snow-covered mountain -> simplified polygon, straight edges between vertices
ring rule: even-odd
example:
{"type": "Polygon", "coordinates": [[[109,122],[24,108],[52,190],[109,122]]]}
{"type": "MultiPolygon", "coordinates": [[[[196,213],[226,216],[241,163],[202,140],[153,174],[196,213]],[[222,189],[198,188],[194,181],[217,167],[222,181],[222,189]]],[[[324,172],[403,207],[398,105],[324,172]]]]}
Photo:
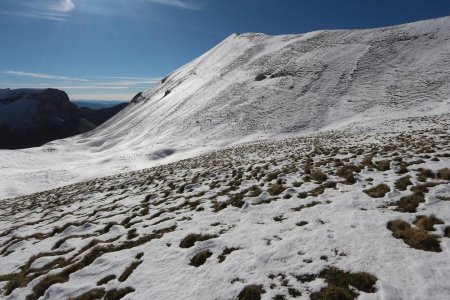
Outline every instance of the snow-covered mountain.
{"type": "Polygon", "coordinates": [[[255,33],[232,35],[212,49],[192,62],[173,72],[160,83],[137,98],[132,105],[92,132],[69,139],[50,143],[40,148],[16,152],[0,151],[0,168],[6,176],[2,178],[0,195],[4,197],[22,194],[123,171],[147,167],[182,158],[229,144],[260,139],[296,135],[314,131],[350,126],[359,121],[375,123],[379,120],[414,115],[432,114],[448,110],[450,89],[450,17],[397,26],[364,30],[327,30],[298,35],[271,36],[255,33]]]}
{"type": "Polygon", "coordinates": [[[0,151],[0,188],[3,196],[39,191],[34,194],[0,200],[0,296],[8,300],[98,299],[279,300],[293,299],[396,300],[447,299],[450,292],[450,143],[449,77],[450,41],[450,17],[388,28],[348,31],[322,31],[303,35],[271,37],[260,34],[233,35],[198,59],[174,72],[152,89],[135,97],[132,104],[91,133],[51,143],[39,148],[16,151],[0,151]],[[155,166],[131,172],[122,171],[155,166]]]}

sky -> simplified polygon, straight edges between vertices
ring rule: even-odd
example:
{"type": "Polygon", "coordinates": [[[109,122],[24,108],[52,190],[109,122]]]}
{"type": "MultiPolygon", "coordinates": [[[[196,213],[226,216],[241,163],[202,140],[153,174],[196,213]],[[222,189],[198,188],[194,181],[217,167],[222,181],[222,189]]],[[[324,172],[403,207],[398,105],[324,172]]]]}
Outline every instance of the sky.
{"type": "Polygon", "coordinates": [[[90,0],[0,0],[0,88],[43,88],[50,87],[65,90],[72,100],[130,100],[136,93],[149,89],[169,73],[199,56],[213,47],[232,33],[261,32],[268,34],[298,34],[321,29],[345,29],[370,28],[404,23],[450,15],[450,0],[309,0],[90,0]]]}

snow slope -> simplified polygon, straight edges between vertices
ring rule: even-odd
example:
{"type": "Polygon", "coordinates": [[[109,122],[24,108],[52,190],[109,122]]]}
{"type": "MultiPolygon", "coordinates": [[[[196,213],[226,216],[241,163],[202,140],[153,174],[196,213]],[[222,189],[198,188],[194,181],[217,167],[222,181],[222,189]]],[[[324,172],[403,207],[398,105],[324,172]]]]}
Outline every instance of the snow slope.
{"type": "Polygon", "coordinates": [[[0,298],[8,300],[84,299],[163,300],[242,300],[331,299],[444,300],[450,293],[450,150],[450,113],[432,117],[404,118],[380,123],[371,130],[353,127],[343,131],[331,131],[278,141],[256,142],[237,146],[150,169],[120,174],[0,202],[0,298]],[[395,220],[407,228],[403,235],[393,231],[389,224],[395,220]],[[242,296],[253,286],[253,295],[242,296]],[[386,190],[375,193],[381,184],[386,190]]]}
{"type": "Polygon", "coordinates": [[[91,133],[51,143],[39,148],[13,152],[0,150],[0,169],[3,175],[0,181],[0,197],[6,197],[24,194],[123,171],[148,167],[190,156],[226,145],[266,138],[280,138],[319,130],[349,126],[354,122],[363,120],[373,125],[381,120],[402,116],[432,114],[448,111],[450,94],[450,17],[378,29],[317,31],[301,35],[270,36],[256,33],[232,35],[215,47],[192,62],[171,73],[162,83],[147,91],[132,105],[91,133]]]}

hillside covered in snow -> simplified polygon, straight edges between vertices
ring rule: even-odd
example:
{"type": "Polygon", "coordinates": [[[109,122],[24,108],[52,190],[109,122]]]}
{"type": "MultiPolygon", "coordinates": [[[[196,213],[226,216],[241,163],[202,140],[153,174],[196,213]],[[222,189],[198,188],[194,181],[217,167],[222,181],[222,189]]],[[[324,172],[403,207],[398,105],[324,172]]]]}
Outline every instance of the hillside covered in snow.
{"type": "Polygon", "coordinates": [[[1,178],[1,197],[15,196],[129,170],[140,169],[187,157],[226,145],[274,137],[278,138],[316,131],[347,126],[362,120],[374,123],[381,119],[437,113],[447,111],[450,92],[450,17],[384,28],[364,30],[324,30],[300,35],[270,36],[262,34],[234,34],[197,59],[173,72],[160,83],[137,98],[134,103],[91,133],[60,141],[53,142],[36,149],[12,152],[0,150],[0,168],[5,176],[1,178]]]}
{"type": "Polygon", "coordinates": [[[273,142],[255,142],[144,170],[120,174],[0,202],[0,289],[5,299],[96,299],[161,300],[165,299],[218,300],[354,299],[437,300],[447,299],[450,292],[450,174],[449,113],[438,116],[407,118],[381,123],[369,133],[355,129],[315,134],[273,142]],[[391,132],[392,125],[403,130],[391,132]]]}
{"type": "Polygon", "coordinates": [[[443,300],[450,296],[450,112],[450,17],[378,29],[322,31],[290,36],[269,36],[261,34],[234,34],[194,61],[171,73],[153,88],[135,97],[130,105],[92,132],[27,150],[0,152],[0,296],[8,300],[87,299],[119,300],[175,299],[202,300],[276,300],[297,299],[328,300],[332,299],[443,300]]]}

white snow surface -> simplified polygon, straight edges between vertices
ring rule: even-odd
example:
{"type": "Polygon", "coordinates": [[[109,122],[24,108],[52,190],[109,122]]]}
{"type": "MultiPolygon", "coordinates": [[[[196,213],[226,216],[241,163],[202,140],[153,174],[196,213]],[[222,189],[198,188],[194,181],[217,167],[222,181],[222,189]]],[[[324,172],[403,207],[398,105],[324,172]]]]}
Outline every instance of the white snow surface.
{"type": "Polygon", "coordinates": [[[400,117],[442,113],[449,110],[450,85],[450,17],[402,25],[368,30],[326,30],[297,35],[270,36],[258,33],[234,34],[200,57],[170,74],[164,82],[145,92],[139,102],[131,105],[94,131],[68,139],[51,142],[41,147],[23,150],[0,151],[0,199],[27,194],[107,175],[159,165],[241,142],[288,137],[323,130],[351,127],[358,121],[373,126],[385,120],[400,117]],[[266,75],[265,80],[255,81],[257,75],[266,75]]]}
{"type": "Polygon", "coordinates": [[[319,273],[330,268],[354,273],[367,272],[377,279],[370,291],[354,290],[359,299],[425,300],[446,300],[450,292],[450,172],[439,175],[439,170],[450,166],[450,113],[428,117],[400,118],[366,126],[360,121],[357,126],[276,141],[254,142],[214,151],[204,155],[149,169],[119,174],[23,197],[3,200],[0,205],[0,290],[6,300],[37,299],[89,299],[85,293],[95,291],[104,293],[129,288],[123,300],[171,299],[202,300],[225,300],[238,299],[241,292],[249,285],[261,285],[264,290],[261,300],[270,300],[282,295],[287,299],[309,299],[312,294],[329,285],[319,273]],[[439,219],[426,233],[435,236],[439,244],[439,250],[429,251],[408,245],[401,238],[395,238],[387,226],[388,222],[397,219],[413,224],[418,217],[432,215],[439,219]],[[411,212],[399,211],[397,201],[411,194],[410,186],[428,185],[422,202],[411,212]],[[355,184],[346,184],[337,171],[343,165],[359,166],[360,170],[354,172],[355,184]],[[376,199],[363,191],[385,183],[390,190],[376,199]],[[181,242],[190,234],[210,235],[209,239],[198,241],[185,248],[181,242]],[[328,175],[324,183],[307,177],[306,165],[315,172],[319,169],[328,175]],[[193,257],[202,251],[209,251],[211,255],[199,267],[191,264],[193,257]],[[394,183],[404,176],[411,176],[411,185],[404,191],[394,183]],[[388,160],[389,169],[380,170],[375,166],[382,160],[388,160]],[[433,174],[421,179],[421,168],[430,169],[433,174]],[[226,248],[235,248],[224,259],[220,258],[226,248]],[[273,193],[272,189],[280,184],[281,191],[273,193]],[[125,272],[133,263],[136,268],[131,272],[125,272]],[[368,155],[373,165],[364,165],[368,155]],[[114,276],[106,283],[101,281],[108,276],[114,276]],[[399,174],[402,165],[408,169],[399,174]]]}

